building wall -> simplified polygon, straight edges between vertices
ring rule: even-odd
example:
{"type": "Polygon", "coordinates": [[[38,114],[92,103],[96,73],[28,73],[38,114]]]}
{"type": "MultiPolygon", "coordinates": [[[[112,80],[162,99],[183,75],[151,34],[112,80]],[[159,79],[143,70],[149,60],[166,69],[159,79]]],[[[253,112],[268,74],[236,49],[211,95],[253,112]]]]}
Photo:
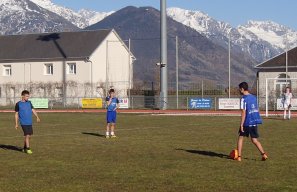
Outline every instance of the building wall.
{"type": "Polygon", "coordinates": [[[105,86],[101,88],[105,90],[105,92],[110,88],[114,88],[118,93],[118,95],[125,96],[127,95],[127,88],[132,87],[133,69],[132,64],[133,60],[131,55],[123,43],[116,34],[113,32],[108,35],[106,39],[94,52],[89,59],[93,62],[93,82],[99,86],[103,81],[105,86]],[[107,84],[104,83],[107,82],[107,84]]]}
{"type": "MultiPolygon", "coordinates": [[[[66,78],[67,88],[66,97],[102,97],[106,95],[106,90],[112,87],[116,89],[117,93],[122,97],[127,95],[127,89],[132,86],[131,83],[133,69],[132,68],[132,57],[115,32],[111,32],[99,47],[92,54],[89,59],[84,59],[73,61],[65,61],[66,78]],[[67,71],[68,67],[67,66],[68,63],[76,63],[76,74],[68,74],[67,71]],[[90,86],[92,82],[94,86],[90,86]],[[109,66],[106,68],[106,63],[109,66]],[[108,83],[106,84],[106,79],[108,83]]],[[[23,89],[30,89],[33,97],[63,97],[63,61],[52,61],[41,61],[35,62],[23,61],[11,63],[0,63],[0,97],[17,97],[23,89]],[[45,75],[45,65],[50,63],[53,64],[53,75],[45,75]],[[11,76],[3,76],[3,65],[11,65],[11,76]]]]}

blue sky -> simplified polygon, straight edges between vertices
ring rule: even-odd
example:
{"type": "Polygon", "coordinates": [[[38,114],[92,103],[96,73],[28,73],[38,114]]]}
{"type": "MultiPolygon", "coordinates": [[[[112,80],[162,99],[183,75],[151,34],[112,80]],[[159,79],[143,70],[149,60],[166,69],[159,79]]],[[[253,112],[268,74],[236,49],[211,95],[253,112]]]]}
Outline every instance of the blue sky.
{"type": "MultiPolygon", "coordinates": [[[[241,24],[246,24],[248,20],[271,20],[297,30],[297,0],[167,0],[167,7],[178,7],[193,10],[199,10],[218,20],[227,22],[235,27],[241,24]]],[[[106,11],[117,10],[130,5],[139,7],[140,6],[152,6],[159,9],[160,5],[160,0],[52,0],[54,3],[78,10],[82,8],[86,8],[98,11],[106,11]]]]}

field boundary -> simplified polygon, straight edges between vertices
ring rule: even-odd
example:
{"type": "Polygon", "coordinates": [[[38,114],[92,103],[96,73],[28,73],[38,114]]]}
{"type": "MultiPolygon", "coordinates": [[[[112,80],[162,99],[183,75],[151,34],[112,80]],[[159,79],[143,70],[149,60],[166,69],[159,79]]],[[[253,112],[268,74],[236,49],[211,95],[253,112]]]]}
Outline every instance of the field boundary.
{"type": "MultiPolygon", "coordinates": [[[[218,111],[212,110],[150,110],[132,109],[129,109],[125,110],[118,110],[118,113],[127,114],[146,114],[157,115],[184,116],[190,115],[203,116],[240,116],[240,110],[216,110],[218,111]]],[[[60,109],[54,110],[48,109],[37,109],[37,112],[42,113],[104,113],[107,111],[104,109],[60,109]]],[[[273,111],[269,113],[269,116],[281,116],[283,115],[283,111],[273,111]]],[[[13,113],[16,111],[12,110],[0,110],[0,113],[13,113]]],[[[297,111],[292,111],[292,116],[297,116],[297,111]]],[[[261,115],[263,116],[265,115],[265,111],[260,111],[261,115]]]]}

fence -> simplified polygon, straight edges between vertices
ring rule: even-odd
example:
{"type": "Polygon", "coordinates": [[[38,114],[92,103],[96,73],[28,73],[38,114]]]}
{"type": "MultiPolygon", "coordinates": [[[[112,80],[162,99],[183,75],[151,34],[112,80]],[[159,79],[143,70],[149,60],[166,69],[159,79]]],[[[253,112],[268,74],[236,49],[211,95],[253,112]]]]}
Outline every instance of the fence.
{"type": "MultiPolygon", "coordinates": [[[[205,97],[201,97],[201,95],[197,95],[187,96],[181,95],[183,96],[179,96],[177,100],[176,96],[169,96],[167,99],[167,105],[168,109],[173,109],[194,110],[219,110],[219,100],[227,97],[209,96],[205,95],[205,97]],[[195,103],[194,107],[192,103],[193,99],[195,103]]],[[[148,109],[159,110],[160,106],[163,101],[163,99],[158,96],[146,96],[133,96],[125,98],[120,98],[120,100],[125,99],[125,101],[128,101],[126,109],[148,109]]],[[[64,103],[64,98],[49,98],[43,97],[45,98],[37,98],[40,99],[46,99],[47,104],[49,109],[83,109],[83,99],[87,99],[80,97],[67,97],[64,103]]],[[[0,108],[3,109],[14,109],[15,103],[19,101],[20,97],[9,98],[5,98],[1,97],[0,100],[1,105],[0,108]]],[[[102,103],[102,107],[95,107],[98,109],[105,109],[105,98],[95,98],[97,99],[101,99],[102,103]]],[[[239,105],[239,97],[235,96],[231,98],[238,99],[238,107],[239,105]]],[[[29,99],[37,99],[33,97],[29,99]]]]}

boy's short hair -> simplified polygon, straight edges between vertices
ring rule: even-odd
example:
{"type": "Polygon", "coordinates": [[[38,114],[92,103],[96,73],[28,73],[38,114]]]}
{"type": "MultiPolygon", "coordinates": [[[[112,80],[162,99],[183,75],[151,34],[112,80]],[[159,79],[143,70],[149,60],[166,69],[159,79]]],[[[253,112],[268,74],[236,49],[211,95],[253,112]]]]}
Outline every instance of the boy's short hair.
{"type": "Polygon", "coordinates": [[[114,89],[110,89],[109,92],[110,93],[114,93],[116,91],[114,89]]]}
{"type": "Polygon", "coordinates": [[[27,94],[29,95],[31,93],[27,90],[23,90],[21,94],[23,96],[27,94]]]}
{"type": "Polygon", "coordinates": [[[239,88],[245,90],[243,91],[248,91],[248,83],[246,82],[242,82],[239,84],[239,88]]]}

